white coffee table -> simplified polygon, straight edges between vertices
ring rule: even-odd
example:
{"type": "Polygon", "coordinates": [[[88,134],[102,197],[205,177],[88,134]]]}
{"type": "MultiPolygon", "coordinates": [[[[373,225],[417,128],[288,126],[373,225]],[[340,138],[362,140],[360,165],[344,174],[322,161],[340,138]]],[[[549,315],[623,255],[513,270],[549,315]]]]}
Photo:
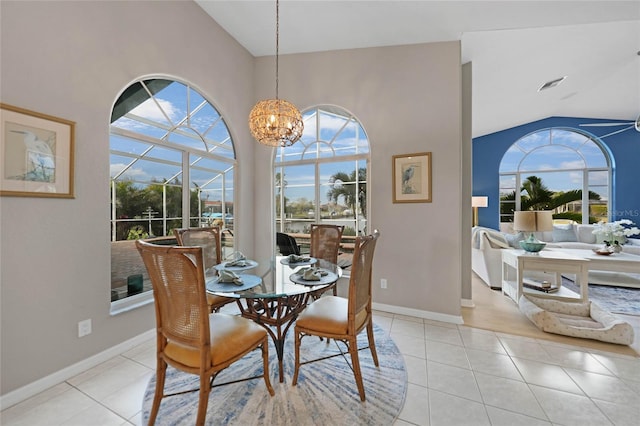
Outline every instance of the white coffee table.
{"type": "MultiPolygon", "coordinates": [[[[565,253],[589,260],[588,268],[590,278],[592,274],[596,277],[595,271],[608,271],[620,274],[619,283],[616,283],[613,276],[609,285],[615,285],[638,288],[640,285],[636,283],[630,278],[625,281],[623,276],[625,273],[636,274],[640,274],[640,256],[623,252],[619,253],[615,253],[607,256],[599,255],[590,250],[556,248],[545,250],[565,253]]],[[[598,282],[598,284],[607,284],[598,282]]]]}
{"type": "Polygon", "coordinates": [[[543,250],[537,253],[531,253],[516,249],[502,249],[502,291],[517,303],[522,293],[531,293],[538,297],[542,297],[583,302],[588,300],[588,268],[589,260],[579,256],[558,250],[543,250]],[[555,275],[558,288],[555,292],[549,293],[524,287],[524,271],[538,271],[555,275]],[[562,286],[561,274],[575,274],[577,283],[580,288],[580,295],[562,286]]]}

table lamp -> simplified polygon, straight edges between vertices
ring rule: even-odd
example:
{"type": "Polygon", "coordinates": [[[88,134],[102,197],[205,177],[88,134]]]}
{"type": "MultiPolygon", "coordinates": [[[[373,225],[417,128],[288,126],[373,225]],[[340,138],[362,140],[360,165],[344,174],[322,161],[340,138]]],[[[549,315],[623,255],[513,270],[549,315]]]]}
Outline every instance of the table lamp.
{"type": "Polygon", "coordinates": [[[478,207],[483,207],[483,208],[488,206],[488,197],[486,196],[473,196],[472,198],[473,216],[473,226],[478,226],[478,207]]]}
{"type": "Polygon", "coordinates": [[[536,239],[533,233],[536,232],[553,231],[553,224],[552,211],[548,210],[546,211],[515,211],[513,230],[517,231],[530,232],[529,237],[522,241],[520,241],[520,245],[523,250],[533,253],[537,253],[545,247],[546,243],[540,241],[536,239]]]}

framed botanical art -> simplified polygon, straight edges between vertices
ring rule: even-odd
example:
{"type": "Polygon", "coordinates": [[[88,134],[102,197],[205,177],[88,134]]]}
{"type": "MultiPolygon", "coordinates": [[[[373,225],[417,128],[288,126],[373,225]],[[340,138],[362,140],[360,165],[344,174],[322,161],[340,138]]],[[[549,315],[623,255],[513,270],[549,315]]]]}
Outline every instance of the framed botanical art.
{"type": "Polygon", "coordinates": [[[0,103],[0,195],[7,196],[74,198],[74,138],[75,122],[0,103]]]}
{"type": "Polygon", "coordinates": [[[431,156],[431,152],[423,152],[419,153],[402,155],[394,155],[392,160],[393,178],[393,203],[428,203],[432,201],[431,156]]]}

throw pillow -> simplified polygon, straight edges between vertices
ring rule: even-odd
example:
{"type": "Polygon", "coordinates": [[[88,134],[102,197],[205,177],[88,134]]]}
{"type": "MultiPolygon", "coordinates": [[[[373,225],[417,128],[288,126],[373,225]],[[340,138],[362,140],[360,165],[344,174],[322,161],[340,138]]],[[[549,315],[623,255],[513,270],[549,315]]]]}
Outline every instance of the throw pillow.
{"type": "Polygon", "coordinates": [[[577,236],[575,232],[572,224],[568,224],[566,225],[554,225],[552,230],[553,242],[577,242],[577,236]]]}
{"type": "Polygon", "coordinates": [[[520,232],[516,234],[504,234],[505,238],[510,246],[514,248],[522,248],[519,246],[519,242],[525,239],[525,236],[523,232],[520,232]]]}
{"type": "Polygon", "coordinates": [[[576,226],[576,230],[579,242],[592,244],[596,243],[596,235],[593,234],[594,226],[585,224],[579,224],[576,226]]]}

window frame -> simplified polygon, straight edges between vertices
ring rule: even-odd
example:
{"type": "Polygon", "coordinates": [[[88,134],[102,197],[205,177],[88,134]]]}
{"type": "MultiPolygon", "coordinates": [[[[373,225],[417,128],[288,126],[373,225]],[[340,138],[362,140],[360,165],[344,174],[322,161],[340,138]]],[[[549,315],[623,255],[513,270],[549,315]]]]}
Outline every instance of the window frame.
{"type": "MultiPolygon", "coordinates": [[[[288,159],[287,148],[277,148],[273,150],[272,165],[272,181],[273,219],[272,223],[276,232],[287,232],[285,227],[288,220],[285,215],[284,200],[286,196],[285,185],[277,185],[276,176],[279,172],[286,179],[286,171],[287,167],[304,166],[313,166],[314,179],[313,183],[314,189],[313,216],[306,218],[300,218],[292,219],[298,222],[311,224],[316,223],[351,222],[357,235],[361,233],[362,229],[366,230],[370,220],[371,193],[370,184],[371,144],[363,125],[351,112],[339,106],[322,104],[309,107],[302,111],[303,118],[312,116],[314,120],[314,126],[305,126],[302,139],[296,143],[306,145],[304,149],[295,153],[297,159],[288,159]],[[360,210],[360,201],[356,193],[354,217],[333,219],[322,217],[322,201],[323,187],[330,183],[321,181],[321,168],[329,164],[353,162],[355,178],[355,182],[347,182],[354,185],[357,192],[361,185],[367,186],[365,201],[366,205],[364,216],[360,210]],[[330,139],[323,138],[321,134],[326,127],[322,125],[321,114],[335,115],[345,120],[344,124],[332,134],[330,139]],[[335,142],[340,141],[341,132],[351,124],[355,126],[357,136],[352,144],[342,148],[334,146],[335,142]],[[323,156],[318,150],[313,158],[303,158],[320,144],[328,148],[323,156]],[[360,168],[365,169],[366,177],[364,181],[360,180],[360,168]],[[340,151],[354,149],[354,154],[340,155],[340,151]],[[332,156],[327,156],[326,152],[331,152],[332,156]]],[[[277,248],[274,244],[273,250],[277,253],[277,248]]]]}
{"type": "Polygon", "coordinates": [[[499,165],[498,182],[499,201],[498,216],[498,224],[508,223],[512,221],[502,221],[503,217],[508,217],[513,215],[502,214],[502,206],[507,203],[512,204],[515,212],[521,210],[521,198],[523,178],[533,175],[537,176],[552,172],[565,173],[578,172],[582,174],[582,198],[580,202],[582,214],[581,223],[589,224],[590,208],[583,208],[590,205],[589,194],[590,187],[605,187],[589,180],[590,176],[593,172],[607,172],[606,197],[607,221],[611,216],[611,211],[613,188],[613,168],[611,155],[606,147],[597,137],[574,128],[558,127],[551,127],[533,131],[519,138],[505,151],[499,165]],[[583,161],[585,166],[581,168],[546,169],[521,170],[522,165],[530,154],[552,146],[559,146],[574,151],[583,161]],[[574,147],[566,144],[554,142],[553,131],[571,132],[585,138],[585,142],[592,142],[599,150],[606,163],[606,167],[598,166],[589,166],[588,161],[583,153],[574,147]],[[517,145],[520,141],[533,135],[548,132],[550,136],[546,143],[525,151],[521,146],[517,145]],[[519,160],[516,170],[503,171],[503,163],[510,150],[515,147],[524,153],[519,160]],[[503,180],[510,177],[515,181],[514,188],[516,196],[514,201],[503,200],[503,180]]]}
{"type": "MultiPolygon", "coordinates": [[[[135,90],[137,84],[146,91],[147,97],[122,114],[121,104],[116,115],[117,100],[112,109],[112,121],[109,125],[109,158],[110,170],[114,165],[114,157],[127,160],[115,165],[124,166],[115,173],[110,173],[110,244],[118,240],[116,224],[123,222],[117,215],[116,182],[129,181],[139,188],[149,185],[163,185],[162,215],[149,220],[150,227],[152,221],[162,221],[162,233],[169,238],[168,220],[180,221],[179,227],[205,226],[213,219],[203,216],[203,194],[208,191],[219,192],[221,213],[225,226],[229,218],[224,211],[231,205],[232,213],[230,224],[234,222],[235,190],[235,175],[238,166],[232,133],[220,111],[197,86],[177,78],[164,76],[146,76],[132,81],[118,96],[118,102],[127,91],[135,90]],[[145,181],[128,177],[122,179],[132,167],[141,160],[152,164],[163,164],[176,167],[177,173],[163,177],[161,182],[156,182],[152,176],[145,181]],[[179,217],[167,217],[167,202],[165,189],[169,186],[179,187],[182,194],[179,217]],[[151,100],[164,115],[170,125],[131,113],[137,107],[151,100]],[[185,87],[175,86],[164,96],[169,98],[168,102],[175,102],[177,120],[173,121],[159,101],[162,97],[164,88],[171,87],[175,82],[185,87]],[[191,171],[212,175],[201,187],[191,180],[191,171]],[[143,130],[138,132],[126,127],[122,122],[116,123],[123,117],[136,123],[141,123],[143,130]],[[131,150],[112,149],[112,140],[115,136],[120,144],[131,143],[131,150]],[[167,85],[156,91],[150,90],[146,84],[166,79],[167,85]],[[160,155],[145,157],[156,147],[162,147],[160,155]],[[170,151],[177,155],[174,159],[159,158],[170,151]],[[209,166],[198,165],[203,159],[212,161],[209,166]],[[191,211],[193,201],[198,203],[197,211],[191,211]],[[217,186],[206,189],[206,185],[214,182],[217,186]],[[152,134],[153,129],[157,130],[161,137],[152,134]],[[202,149],[198,149],[198,140],[202,141],[202,149]],[[222,136],[220,140],[216,140],[218,133],[222,136]],[[185,89],[183,97],[180,92],[185,89]],[[195,195],[198,201],[192,200],[195,195]]],[[[153,292],[148,289],[141,293],[129,295],[111,301],[110,308],[111,316],[153,303],[153,292]]],[[[229,250],[235,250],[235,240],[229,250]]],[[[148,220],[141,215],[141,220],[148,220]]]]}

